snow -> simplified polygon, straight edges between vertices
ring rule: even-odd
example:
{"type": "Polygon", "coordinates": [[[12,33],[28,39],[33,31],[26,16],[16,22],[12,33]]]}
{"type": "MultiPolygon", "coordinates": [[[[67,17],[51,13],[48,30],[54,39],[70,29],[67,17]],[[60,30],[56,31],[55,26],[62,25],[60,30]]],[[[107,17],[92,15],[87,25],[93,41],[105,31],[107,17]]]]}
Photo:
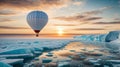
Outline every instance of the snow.
{"type": "Polygon", "coordinates": [[[106,36],[105,41],[106,42],[110,42],[116,40],[120,38],[120,34],[119,36],[120,32],[120,31],[113,31],[109,32],[110,33],[106,36]]]}
{"type": "Polygon", "coordinates": [[[118,43],[119,44],[120,43],[120,39],[116,39],[116,40],[111,41],[111,43],[118,43]]]}
{"type": "Polygon", "coordinates": [[[111,48],[115,47],[114,50],[118,50],[119,53],[120,51],[120,39],[116,39],[116,40],[110,42],[109,44],[111,47],[111,48]],[[114,46],[113,47],[113,45],[114,45],[114,46]]]}
{"type": "Polygon", "coordinates": [[[106,47],[113,51],[114,50],[120,50],[120,44],[116,43],[109,42],[105,44],[106,47]]]}

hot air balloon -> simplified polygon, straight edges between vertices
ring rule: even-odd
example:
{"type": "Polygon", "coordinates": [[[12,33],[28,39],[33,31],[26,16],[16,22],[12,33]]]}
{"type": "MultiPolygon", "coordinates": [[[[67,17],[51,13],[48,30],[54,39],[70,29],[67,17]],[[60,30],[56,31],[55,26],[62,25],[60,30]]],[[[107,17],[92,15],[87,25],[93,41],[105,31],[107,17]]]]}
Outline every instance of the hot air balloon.
{"type": "Polygon", "coordinates": [[[45,12],[41,11],[34,11],[30,12],[27,16],[27,21],[30,26],[34,31],[36,33],[36,37],[40,36],[39,35],[39,33],[47,23],[48,21],[48,16],[45,12]]]}

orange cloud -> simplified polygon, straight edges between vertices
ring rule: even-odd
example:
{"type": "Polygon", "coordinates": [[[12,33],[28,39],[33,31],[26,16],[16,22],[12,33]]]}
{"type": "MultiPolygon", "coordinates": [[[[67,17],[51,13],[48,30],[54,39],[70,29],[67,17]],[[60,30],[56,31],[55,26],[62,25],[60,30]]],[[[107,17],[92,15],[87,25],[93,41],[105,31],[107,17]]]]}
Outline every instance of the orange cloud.
{"type": "Polygon", "coordinates": [[[14,20],[7,18],[2,18],[1,20],[0,18],[0,22],[9,22],[14,21],[14,20]]]}
{"type": "Polygon", "coordinates": [[[66,16],[58,17],[53,18],[55,19],[67,21],[73,21],[86,22],[97,20],[102,19],[102,17],[94,17],[81,15],[73,15],[75,16],[64,17],[66,16]]]}
{"type": "Polygon", "coordinates": [[[75,30],[106,30],[103,28],[75,28],[77,29],[72,29],[75,30]]]}
{"type": "Polygon", "coordinates": [[[68,3],[66,2],[70,0],[64,0],[66,1],[62,0],[2,0],[0,1],[1,7],[0,8],[3,9],[6,7],[7,8],[12,7],[10,8],[15,8],[22,9],[22,8],[31,9],[37,8],[41,9],[39,8],[44,9],[42,8],[47,9],[49,9],[47,8],[54,7],[63,6],[66,4],[64,3],[68,3]]]}
{"type": "Polygon", "coordinates": [[[30,29],[26,27],[16,27],[4,26],[0,26],[0,29],[30,29]]]}
{"type": "Polygon", "coordinates": [[[76,26],[76,24],[54,24],[54,26],[76,26]]]}
{"type": "Polygon", "coordinates": [[[120,21],[114,21],[112,22],[96,22],[93,24],[120,24],[120,21]]]}
{"type": "Polygon", "coordinates": [[[0,15],[12,15],[16,14],[16,12],[12,10],[4,9],[2,10],[0,10],[0,15]]]}

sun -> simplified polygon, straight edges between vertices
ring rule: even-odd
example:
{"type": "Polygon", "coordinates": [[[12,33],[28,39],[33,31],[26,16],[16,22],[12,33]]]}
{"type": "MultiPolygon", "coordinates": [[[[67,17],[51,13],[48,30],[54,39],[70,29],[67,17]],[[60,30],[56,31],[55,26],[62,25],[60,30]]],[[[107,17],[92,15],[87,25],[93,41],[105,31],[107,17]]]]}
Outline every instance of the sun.
{"type": "Polygon", "coordinates": [[[61,30],[59,30],[58,33],[61,37],[63,35],[63,31],[61,30]]]}
{"type": "Polygon", "coordinates": [[[58,31],[58,35],[61,36],[64,34],[63,29],[62,27],[58,27],[57,29],[58,31]]]}

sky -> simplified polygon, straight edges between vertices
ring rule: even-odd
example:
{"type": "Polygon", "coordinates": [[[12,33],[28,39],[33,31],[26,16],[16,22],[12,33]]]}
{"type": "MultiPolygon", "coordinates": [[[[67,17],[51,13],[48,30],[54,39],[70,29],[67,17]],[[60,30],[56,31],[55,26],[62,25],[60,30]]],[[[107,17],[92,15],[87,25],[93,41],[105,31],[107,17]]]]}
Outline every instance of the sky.
{"type": "Polygon", "coordinates": [[[66,37],[64,36],[72,37],[76,35],[91,34],[105,34],[109,32],[110,31],[116,30],[120,30],[120,0],[0,0],[0,33],[1,35],[5,34],[10,35],[8,34],[17,35],[24,35],[35,34],[34,32],[27,23],[26,18],[28,13],[32,11],[37,10],[43,11],[48,14],[49,19],[47,25],[41,30],[40,35],[44,35],[47,37],[53,37],[51,36],[58,37],[66,37]]]}

